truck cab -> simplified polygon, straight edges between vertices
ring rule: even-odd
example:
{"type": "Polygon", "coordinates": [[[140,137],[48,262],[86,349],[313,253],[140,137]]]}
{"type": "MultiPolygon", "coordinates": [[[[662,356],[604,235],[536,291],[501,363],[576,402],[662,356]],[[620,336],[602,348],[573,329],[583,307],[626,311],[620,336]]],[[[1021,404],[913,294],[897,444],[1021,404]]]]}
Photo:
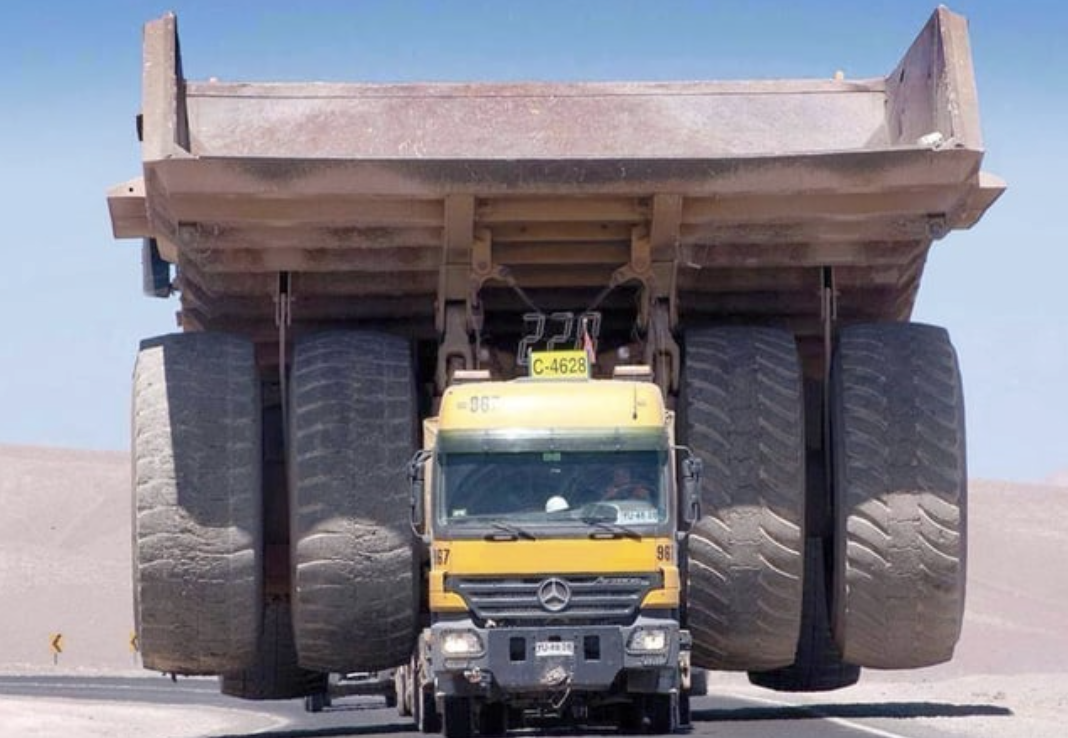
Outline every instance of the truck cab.
{"type": "Polygon", "coordinates": [[[430,624],[421,637],[420,670],[440,704],[446,734],[492,733],[537,719],[550,718],[641,728],[646,717],[656,732],[668,732],[680,723],[680,700],[688,686],[690,636],[680,623],[680,546],[694,488],[692,472],[680,484],[675,471],[680,465],[691,471],[695,462],[677,460],[673,426],[674,419],[650,373],[637,372],[627,379],[591,380],[582,372],[536,371],[580,352],[557,352],[562,356],[534,357],[531,377],[504,382],[476,382],[453,385],[443,395],[439,415],[424,422],[426,447],[414,464],[413,507],[416,528],[429,546],[428,593],[430,624]]]}

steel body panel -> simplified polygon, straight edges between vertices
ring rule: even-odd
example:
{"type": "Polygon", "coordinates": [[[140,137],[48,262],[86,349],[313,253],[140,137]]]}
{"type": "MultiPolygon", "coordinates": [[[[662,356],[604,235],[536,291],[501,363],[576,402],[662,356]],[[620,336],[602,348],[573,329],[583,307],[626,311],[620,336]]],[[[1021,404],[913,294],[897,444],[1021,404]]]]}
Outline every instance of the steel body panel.
{"type": "MultiPolygon", "coordinates": [[[[676,275],[682,319],[773,322],[810,334],[819,328],[819,270],[825,266],[854,270],[838,281],[842,321],[908,319],[931,241],[975,223],[1003,190],[1005,183],[981,171],[983,149],[966,20],[940,7],[886,79],[652,83],[426,84],[250,84],[187,81],[182,74],[175,17],[166,16],[145,26],[142,176],[108,192],[114,234],[158,238],[163,258],[179,263],[184,328],[259,331],[274,318],[270,298],[280,271],[292,273],[309,309],[295,311],[297,327],[421,317],[438,294],[444,264],[472,269],[470,243],[479,232],[493,244],[493,258],[542,303],[572,289],[580,305],[628,261],[635,227],[650,235],[660,274],[676,275]],[[774,308],[753,309],[749,294],[767,293],[774,308]]],[[[507,289],[491,280],[483,286],[484,297],[515,313],[507,289]]]]}

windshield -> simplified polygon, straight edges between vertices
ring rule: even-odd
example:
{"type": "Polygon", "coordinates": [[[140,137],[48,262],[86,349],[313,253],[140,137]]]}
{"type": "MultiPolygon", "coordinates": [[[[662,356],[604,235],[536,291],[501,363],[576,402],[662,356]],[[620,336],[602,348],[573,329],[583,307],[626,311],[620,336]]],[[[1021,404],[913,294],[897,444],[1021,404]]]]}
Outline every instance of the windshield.
{"type": "Polygon", "coordinates": [[[669,484],[667,452],[660,450],[629,450],[625,451],[567,451],[451,452],[438,456],[436,508],[438,525],[460,534],[497,530],[504,536],[528,538],[548,534],[547,528],[565,528],[586,535],[600,531],[607,534],[632,533],[632,529],[646,531],[669,521],[669,484]]]}

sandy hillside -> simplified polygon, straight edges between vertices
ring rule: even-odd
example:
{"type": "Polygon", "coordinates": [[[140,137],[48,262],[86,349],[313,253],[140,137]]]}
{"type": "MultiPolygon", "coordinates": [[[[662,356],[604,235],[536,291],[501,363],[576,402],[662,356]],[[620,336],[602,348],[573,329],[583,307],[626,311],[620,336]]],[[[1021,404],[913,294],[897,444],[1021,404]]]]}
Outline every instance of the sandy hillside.
{"type": "Polygon", "coordinates": [[[0,594],[5,605],[0,609],[0,671],[53,669],[49,638],[51,633],[63,633],[63,652],[59,657],[59,667],[65,670],[132,668],[132,656],[128,645],[133,626],[130,586],[130,522],[128,454],[120,452],[96,452],[0,446],[0,594]]]}
{"type": "Polygon", "coordinates": [[[1046,480],[1046,484],[1057,486],[1063,486],[1068,487],[1068,469],[1065,469],[1050,475],[1046,480]]]}
{"type": "MultiPolygon", "coordinates": [[[[5,604],[0,610],[0,672],[54,670],[48,640],[50,633],[63,632],[65,649],[58,666],[62,670],[129,670],[133,662],[128,643],[132,628],[129,552],[129,471],[127,454],[0,446],[0,593],[5,604]]],[[[1026,485],[977,480],[971,486],[969,594],[964,636],[952,663],[912,674],[872,674],[869,678],[935,679],[973,674],[1068,672],[1068,487],[1054,484],[1026,485]]]]}

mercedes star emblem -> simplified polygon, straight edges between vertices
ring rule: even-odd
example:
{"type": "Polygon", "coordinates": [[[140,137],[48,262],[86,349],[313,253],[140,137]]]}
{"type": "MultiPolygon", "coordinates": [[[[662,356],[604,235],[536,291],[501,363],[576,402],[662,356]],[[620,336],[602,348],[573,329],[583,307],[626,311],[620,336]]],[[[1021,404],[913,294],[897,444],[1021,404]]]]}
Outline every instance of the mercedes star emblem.
{"type": "Polygon", "coordinates": [[[571,598],[571,589],[566,581],[555,577],[544,580],[538,587],[537,596],[542,607],[546,610],[552,612],[559,612],[567,607],[571,598]]]}

